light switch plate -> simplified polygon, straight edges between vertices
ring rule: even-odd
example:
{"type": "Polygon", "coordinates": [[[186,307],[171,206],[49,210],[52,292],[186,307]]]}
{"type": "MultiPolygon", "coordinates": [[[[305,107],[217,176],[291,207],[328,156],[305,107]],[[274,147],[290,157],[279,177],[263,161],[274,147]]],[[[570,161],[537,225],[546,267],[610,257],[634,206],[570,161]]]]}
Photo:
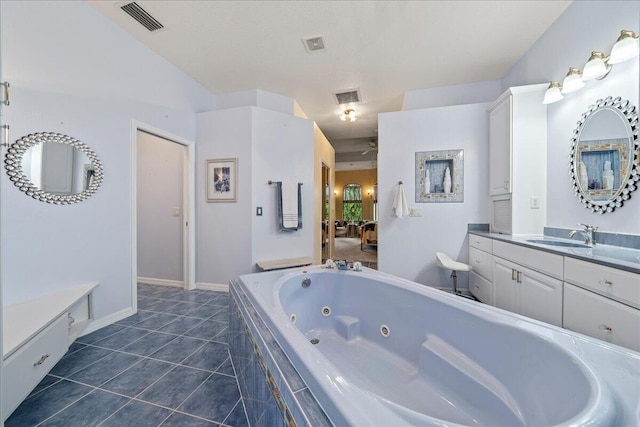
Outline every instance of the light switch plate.
{"type": "Polygon", "coordinates": [[[256,216],[262,216],[263,212],[262,211],[262,207],[257,207],[256,210],[256,216]]]}
{"type": "Polygon", "coordinates": [[[410,208],[409,211],[409,216],[412,217],[422,217],[421,208],[415,207],[417,208],[410,208]]]}

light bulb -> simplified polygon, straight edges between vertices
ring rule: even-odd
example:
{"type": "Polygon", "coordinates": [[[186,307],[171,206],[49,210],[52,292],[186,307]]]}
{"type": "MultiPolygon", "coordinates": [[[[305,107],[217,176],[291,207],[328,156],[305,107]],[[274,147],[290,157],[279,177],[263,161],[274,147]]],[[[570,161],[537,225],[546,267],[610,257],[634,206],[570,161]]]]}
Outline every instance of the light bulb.
{"type": "Polygon", "coordinates": [[[607,62],[607,57],[601,52],[594,51],[591,55],[583,70],[582,75],[582,80],[586,81],[594,79],[601,79],[605,77],[609,72],[611,70],[611,66],[607,62]]]}
{"type": "Polygon", "coordinates": [[[580,70],[576,68],[570,67],[568,72],[562,84],[562,94],[566,94],[577,91],[582,88],[585,84],[582,79],[582,74],[580,70]]]}
{"type": "Polygon", "coordinates": [[[556,102],[562,100],[563,96],[561,92],[561,88],[560,83],[556,81],[552,81],[549,86],[546,92],[544,97],[543,104],[548,104],[556,102]]]}
{"type": "Polygon", "coordinates": [[[640,50],[639,45],[639,39],[635,32],[628,30],[622,30],[620,35],[613,47],[610,55],[609,62],[611,64],[615,64],[626,61],[639,55],[640,50]]]}

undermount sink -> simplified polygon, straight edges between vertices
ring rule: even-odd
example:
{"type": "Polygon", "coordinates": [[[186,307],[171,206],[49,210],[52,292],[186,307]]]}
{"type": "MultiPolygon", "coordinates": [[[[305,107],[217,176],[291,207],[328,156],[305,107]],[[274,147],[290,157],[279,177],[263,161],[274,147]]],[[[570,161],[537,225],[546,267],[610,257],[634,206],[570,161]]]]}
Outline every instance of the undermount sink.
{"type": "Polygon", "coordinates": [[[581,243],[577,243],[560,241],[540,239],[531,239],[526,242],[545,245],[562,247],[573,248],[588,248],[589,246],[585,244],[581,243]]]}

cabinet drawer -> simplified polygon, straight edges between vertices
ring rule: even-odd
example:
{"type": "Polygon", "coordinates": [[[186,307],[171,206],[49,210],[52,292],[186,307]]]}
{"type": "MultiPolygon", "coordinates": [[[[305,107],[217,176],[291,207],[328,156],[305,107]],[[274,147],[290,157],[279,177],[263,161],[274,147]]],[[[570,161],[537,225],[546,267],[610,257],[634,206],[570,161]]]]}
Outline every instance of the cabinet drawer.
{"type": "Polygon", "coordinates": [[[474,271],[489,281],[493,280],[492,279],[492,256],[491,254],[477,249],[473,247],[469,247],[469,262],[472,267],[473,271],[474,271]]]}
{"type": "Polygon", "coordinates": [[[469,289],[471,293],[479,300],[484,303],[490,305],[494,305],[493,294],[493,285],[492,283],[476,273],[472,271],[470,274],[470,282],[469,289]]]}
{"type": "Polygon", "coordinates": [[[518,245],[511,244],[500,241],[494,240],[493,245],[493,254],[500,257],[559,279],[563,280],[563,256],[549,253],[541,250],[533,249],[518,245]]]}
{"type": "Polygon", "coordinates": [[[3,361],[2,380],[2,411],[3,417],[8,417],[11,413],[60,359],[68,349],[68,319],[66,311],[51,324],[13,354],[3,361]]]}
{"type": "Polygon", "coordinates": [[[573,283],[592,290],[603,295],[627,304],[640,308],[640,275],[567,257],[565,259],[565,281],[573,283]]]}
{"type": "Polygon", "coordinates": [[[484,237],[473,234],[469,234],[469,246],[479,249],[485,252],[492,253],[492,246],[493,240],[489,238],[484,237]]]}
{"type": "Polygon", "coordinates": [[[564,298],[563,327],[583,334],[638,351],[640,351],[640,310],[616,302],[594,293],[566,283],[564,289],[564,298]]]}

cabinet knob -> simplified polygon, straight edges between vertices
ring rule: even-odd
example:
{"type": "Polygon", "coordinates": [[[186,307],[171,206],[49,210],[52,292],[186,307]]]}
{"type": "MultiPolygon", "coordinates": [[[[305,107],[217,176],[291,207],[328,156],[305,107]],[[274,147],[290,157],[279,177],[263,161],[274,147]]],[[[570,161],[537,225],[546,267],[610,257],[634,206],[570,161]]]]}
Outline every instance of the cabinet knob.
{"type": "Polygon", "coordinates": [[[480,264],[480,261],[479,260],[475,260],[476,265],[477,264],[480,264]]]}
{"type": "Polygon", "coordinates": [[[480,289],[478,285],[475,285],[475,289],[478,290],[480,289]]]}
{"type": "Polygon", "coordinates": [[[41,357],[38,361],[33,364],[34,368],[36,366],[42,365],[46,359],[50,356],[50,354],[46,354],[42,356],[41,357]]]}

